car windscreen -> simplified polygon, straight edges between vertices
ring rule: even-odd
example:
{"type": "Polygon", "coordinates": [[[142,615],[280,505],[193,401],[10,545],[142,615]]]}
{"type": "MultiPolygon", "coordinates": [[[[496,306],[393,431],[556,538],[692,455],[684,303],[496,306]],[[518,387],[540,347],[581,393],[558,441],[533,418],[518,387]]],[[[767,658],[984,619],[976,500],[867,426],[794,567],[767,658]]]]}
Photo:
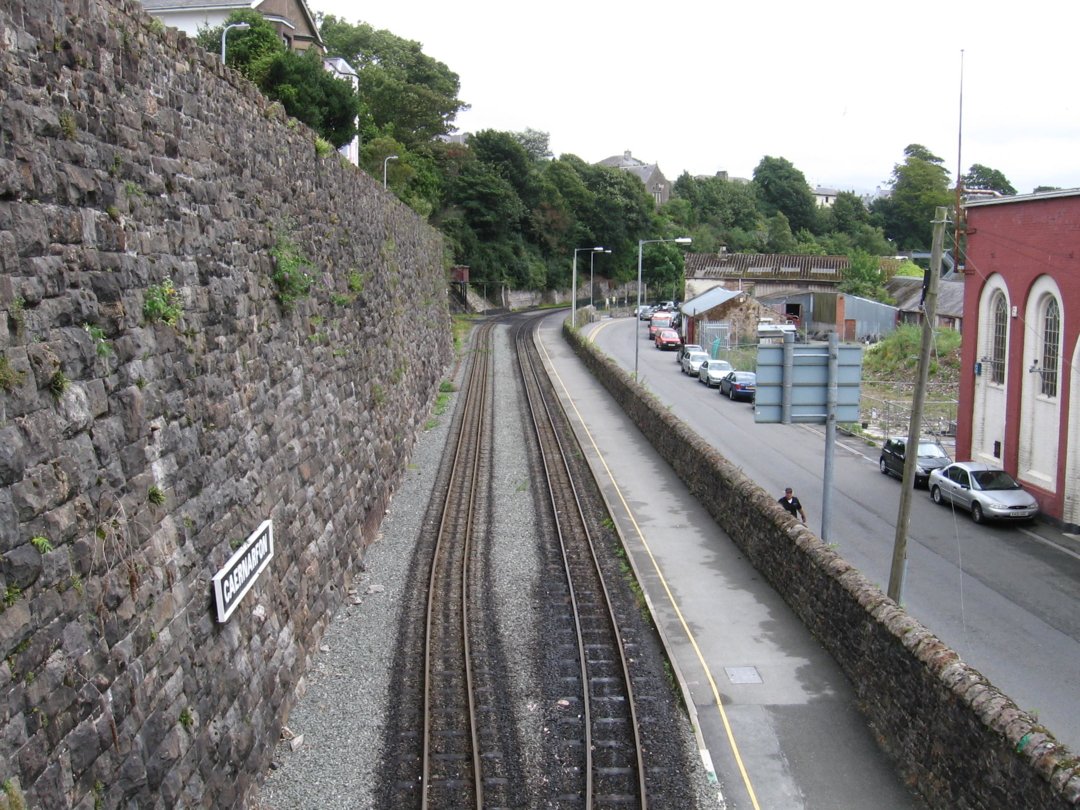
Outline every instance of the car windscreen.
{"type": "Polygon", "coordinates": [[[933,442],[927,443],[920,443],[918,453],[919,457],[926,458],[945,458],[947,455],[941,446],[933,442]]]}
{"type": "Polygon", "coordinates": [[[984,471],[973,471],[972,476],[979,488],[983,490],[1013,490],[1021,488],[1019,484],[1006,472],[999,470],[988,470],[984,471]]]}

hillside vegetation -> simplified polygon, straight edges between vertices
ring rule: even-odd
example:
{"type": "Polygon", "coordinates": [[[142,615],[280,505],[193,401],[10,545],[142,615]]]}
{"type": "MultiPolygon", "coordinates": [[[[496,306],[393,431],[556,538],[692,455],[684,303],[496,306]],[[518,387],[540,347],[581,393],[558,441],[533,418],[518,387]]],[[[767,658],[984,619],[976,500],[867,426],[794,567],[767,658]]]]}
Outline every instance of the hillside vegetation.
{"type": "MultiPolygon", "coordinates": [[[[917,382],[918,362],[922,337],[922,328],[914,325],[903,325],[878,343],[868,347],[863,359],[863,381],[870,386],[899,385],[904,388],[917,382]]],[[[961,336],[959,332],[949,329],[937,329],[931,353],[928,389],[937,395],[955,398],[959,383],[961,336]]]]}

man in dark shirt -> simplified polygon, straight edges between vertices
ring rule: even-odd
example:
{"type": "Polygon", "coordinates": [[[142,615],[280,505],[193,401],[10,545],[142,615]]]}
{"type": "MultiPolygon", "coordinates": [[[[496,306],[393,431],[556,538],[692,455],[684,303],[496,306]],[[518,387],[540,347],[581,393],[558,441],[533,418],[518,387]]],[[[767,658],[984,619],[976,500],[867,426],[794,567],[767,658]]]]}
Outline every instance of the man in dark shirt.
{"type": "Polygon", "coordinates": [[[785,494],[779,500],[779,504],[793,516],[798,517],[805,525],[806,521],[805,513],[798,498],[793,495],[792,487],[785,488],[785,494]]]}

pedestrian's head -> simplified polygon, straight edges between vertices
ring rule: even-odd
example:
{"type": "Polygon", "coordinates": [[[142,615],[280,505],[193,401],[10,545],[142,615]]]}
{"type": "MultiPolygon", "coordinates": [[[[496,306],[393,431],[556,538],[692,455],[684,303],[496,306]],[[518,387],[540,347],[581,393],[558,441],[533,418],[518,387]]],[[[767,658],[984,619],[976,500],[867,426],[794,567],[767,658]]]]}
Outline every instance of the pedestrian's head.
{"type": "Polygon", "coordinates": [[[790,496],[793,492],[792,488],[788,487],[789,488],[785,488],[785,494],[790,496]]]}

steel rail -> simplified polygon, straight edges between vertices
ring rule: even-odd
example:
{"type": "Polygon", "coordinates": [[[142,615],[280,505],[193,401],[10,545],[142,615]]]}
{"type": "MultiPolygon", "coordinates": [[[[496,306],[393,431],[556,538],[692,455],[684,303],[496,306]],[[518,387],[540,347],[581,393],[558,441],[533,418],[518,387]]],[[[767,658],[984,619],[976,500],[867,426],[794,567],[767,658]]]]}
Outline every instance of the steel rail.
{"type": "Polygon", "coordinates": [[[550,401],[544,392],[542,366],[533,339],[540,320],[535,318],[517,328],[515,337],[520,369],[525,385],[533,426],[540,448],[554,520],[562,554],[577,634],[578,654],[582,678],[586,768],[586,808],[593,807],[593,748],[591,694],[589,683],[589,670],[581,624],[581,617],[568,546],[567,534],[573,531],[580,532],[592,563],[592,571],[604,601],[608,623],[618,654],[622,677],[625,688],[634,748],[640,809],[647,810],[647,796],[643,747],[630,670],[618,621],[580,498],[568,460],[568,452],[561,438],[555,414],[561,411],[561,405],[550,401]],[[576,505],[575,514],[569,516],[571,525],[564,531],[554,484],[556,477],[568,488],[576,505]],[[554,459],[542,433],[550,431],[555,447],[554,459]]]}
{"type": "Polygon", "coordinates": [[[473,690],[472,653],[469,637],[469,570],[479,477],[482,467],[484,432],[487,426],[488,395],[492,374],[491,334],[494,324],[485,324],[478,329],[470,364],[461,428],[455,445],[451,476],[442,510],[428,586],[424,651],[423,768],[421,787],[421,807],[428,810],[432,783],[433,733],[432,720],[435,707],[432,662],[434,654],[433,641],[436,634],[436,610],[442,606],[438,589],[443,577],[452,575],[442,564],[453,565],[451,544],[459,540],[464,544],[460,551],[460,583],[461,639],[472,765],[473,791],[477,810],[483,809],[482,759],[479,746],[477,714],[473,690]],[[453,530],[463,510],[465,514],[463,537],[453,530]]]}

